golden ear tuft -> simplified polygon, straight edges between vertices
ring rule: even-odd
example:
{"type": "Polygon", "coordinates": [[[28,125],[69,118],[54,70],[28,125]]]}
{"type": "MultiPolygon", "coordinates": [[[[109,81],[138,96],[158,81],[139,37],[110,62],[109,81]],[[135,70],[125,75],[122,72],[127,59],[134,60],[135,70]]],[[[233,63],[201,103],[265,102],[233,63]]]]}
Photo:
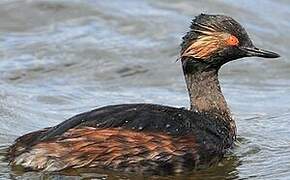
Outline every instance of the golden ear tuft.
{"type": "Polygon", "coordinates": [[[206,59],[211,56],[213,52],[217,51],[219,47],[220,41],[218,37],[219,36],[207,35],[202,35],[187,48],[181,55],[181,57],[193,57],[199,59],[206,59]]]}
{"type": "Polygon", "coordinates": [[[231,35],[227,33],[206,31],[196,30],[202,34],[195,40],[192,43],[186,50],[182,52],[181,57],[193,57],[197,59],[206,59],[208,58],[219,50],[220,50],[228,46],[236,46],[240,43],[239,42],[238,38],[233,35],[231,35]]]}

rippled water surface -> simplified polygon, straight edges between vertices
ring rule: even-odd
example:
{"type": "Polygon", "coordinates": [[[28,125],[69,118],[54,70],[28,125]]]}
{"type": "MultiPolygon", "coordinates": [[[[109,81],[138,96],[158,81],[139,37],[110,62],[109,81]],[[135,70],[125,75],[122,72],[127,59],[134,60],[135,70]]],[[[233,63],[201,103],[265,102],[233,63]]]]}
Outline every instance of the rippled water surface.
{"type": "Polygon", "coordinates": [[[144,102],[157,103],[175,106],[188,106],[188,99],[180,64],[175,62],[178,55],[180,39],[185,34],[192,18],[202,12],[226,14],[232,16],[243,24],[249,33],[256,45],[278,52],[283,57],[278,59],[270,59],[248,58],[230,63],[222,68],[220,75],[223,90],[237,122],[239,138],[237,146],[219,165],[206,170],[173,177],[153,177],[158,179],[290,179],[290,57],[289,45],[290,39],[290,1],[280,0],[237,1],[231,0],[204,1],[144,0],[112,0],[108,1],[76,0],[1,0],[0,6],[0,150],[0,179],[78,179],[82,178],[111,179],[140,179],[144,177],[112,172],[69,172],[65,174],[48,174],[32,172],[27,173],[12,171],[4,160],[5,149],[17,137],[27,132],[54,125],[75,114],[101,106],[120,103],[144,102]]]}

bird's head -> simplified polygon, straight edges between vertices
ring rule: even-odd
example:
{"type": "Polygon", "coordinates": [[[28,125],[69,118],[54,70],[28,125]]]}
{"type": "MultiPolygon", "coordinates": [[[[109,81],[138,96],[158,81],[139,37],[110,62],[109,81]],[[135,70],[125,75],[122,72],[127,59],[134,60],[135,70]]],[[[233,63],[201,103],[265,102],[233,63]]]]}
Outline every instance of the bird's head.
{"type": "Polygon", "coordinates": [[[244,28],[236,21],[232,18],[227,16],[221,15],[211,15],[201,14],[194,19],[190,27],[190,31],[183,37],[183,41],[181,45],[181,59],[184,65],[187,64],[198,64],[205,68],[215,68],[219,69],[222,65],[230,61],[241,58],[246,57],[250,57],[254,56],[268,58],[276,58],[280,56],[276,53],[258,48],[254,46],[252,42],[244,28]]]}

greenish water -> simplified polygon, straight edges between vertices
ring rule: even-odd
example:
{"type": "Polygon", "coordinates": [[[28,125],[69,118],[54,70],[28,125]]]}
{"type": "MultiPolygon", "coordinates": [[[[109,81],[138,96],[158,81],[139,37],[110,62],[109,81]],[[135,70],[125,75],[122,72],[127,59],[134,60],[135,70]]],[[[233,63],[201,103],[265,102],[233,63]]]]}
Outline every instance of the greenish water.
{"type": "Polygon", "coordinates": [[[188,99],[180,64],[174,62],[178,56],[180,40],[187,30],[192,18],[202,12],[224,14],[232,16],[244,25],[257,46],[278,52],[282,58],[272,60],[268,59],[248,58],[230,63],[221,70],[220,77],[224,93],[237,122],[239,138],[238,146],[219,165],[206,170],[172,177],[149,177],[157,179],[290,179],[290,68],[289,53],[290,31],[290,3],[285,0],[234,1],[230,0],[205,1],[143,0],[117,0],[107,1],[77,0],[1,0],[0,5],[0,148],[0,179],[141,179],[145,178],[134,175],[106,171],[78,172],[68,172],[64,174],[52,174],[12,171],[4,160],[4,150],[15,138],[28,132],[56,124],[71,116],[97,107],[111,104],[141,102],[157,103],[175,106],[188,106],[188,99]]]}

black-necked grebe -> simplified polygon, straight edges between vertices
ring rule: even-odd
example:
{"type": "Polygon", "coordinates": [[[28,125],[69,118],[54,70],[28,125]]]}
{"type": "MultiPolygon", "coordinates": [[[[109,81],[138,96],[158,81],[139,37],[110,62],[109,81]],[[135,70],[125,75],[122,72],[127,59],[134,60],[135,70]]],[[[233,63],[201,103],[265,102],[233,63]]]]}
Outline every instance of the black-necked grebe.
{"type": "Polygon", "coordinates": [[[178,108],[152,104],[126,104],[107,106],[77,115],[55,126],[30,133],[18,138],[9,149],[10,164],[14,166],[21,166],[30,170],[57,171],[73,168],[107,168],[121,171],[156,174],[167,173],[176,173],[206,167],[220,160],[228,149],[232,147],[236,134],[236,128],[235,123],[231,116],[230,111],[222,94],[218,79],[218,71],[223,64],[233,60],[245,57],[256,56],[268,58],[278,58],[278,54],[256,48],[241,25],[230,17],[221,15],[211,15],[201,14],[193,20],[189,31],[183,38],[180,60],[182,64],[191,104],[190,109],[178,108]]]}

